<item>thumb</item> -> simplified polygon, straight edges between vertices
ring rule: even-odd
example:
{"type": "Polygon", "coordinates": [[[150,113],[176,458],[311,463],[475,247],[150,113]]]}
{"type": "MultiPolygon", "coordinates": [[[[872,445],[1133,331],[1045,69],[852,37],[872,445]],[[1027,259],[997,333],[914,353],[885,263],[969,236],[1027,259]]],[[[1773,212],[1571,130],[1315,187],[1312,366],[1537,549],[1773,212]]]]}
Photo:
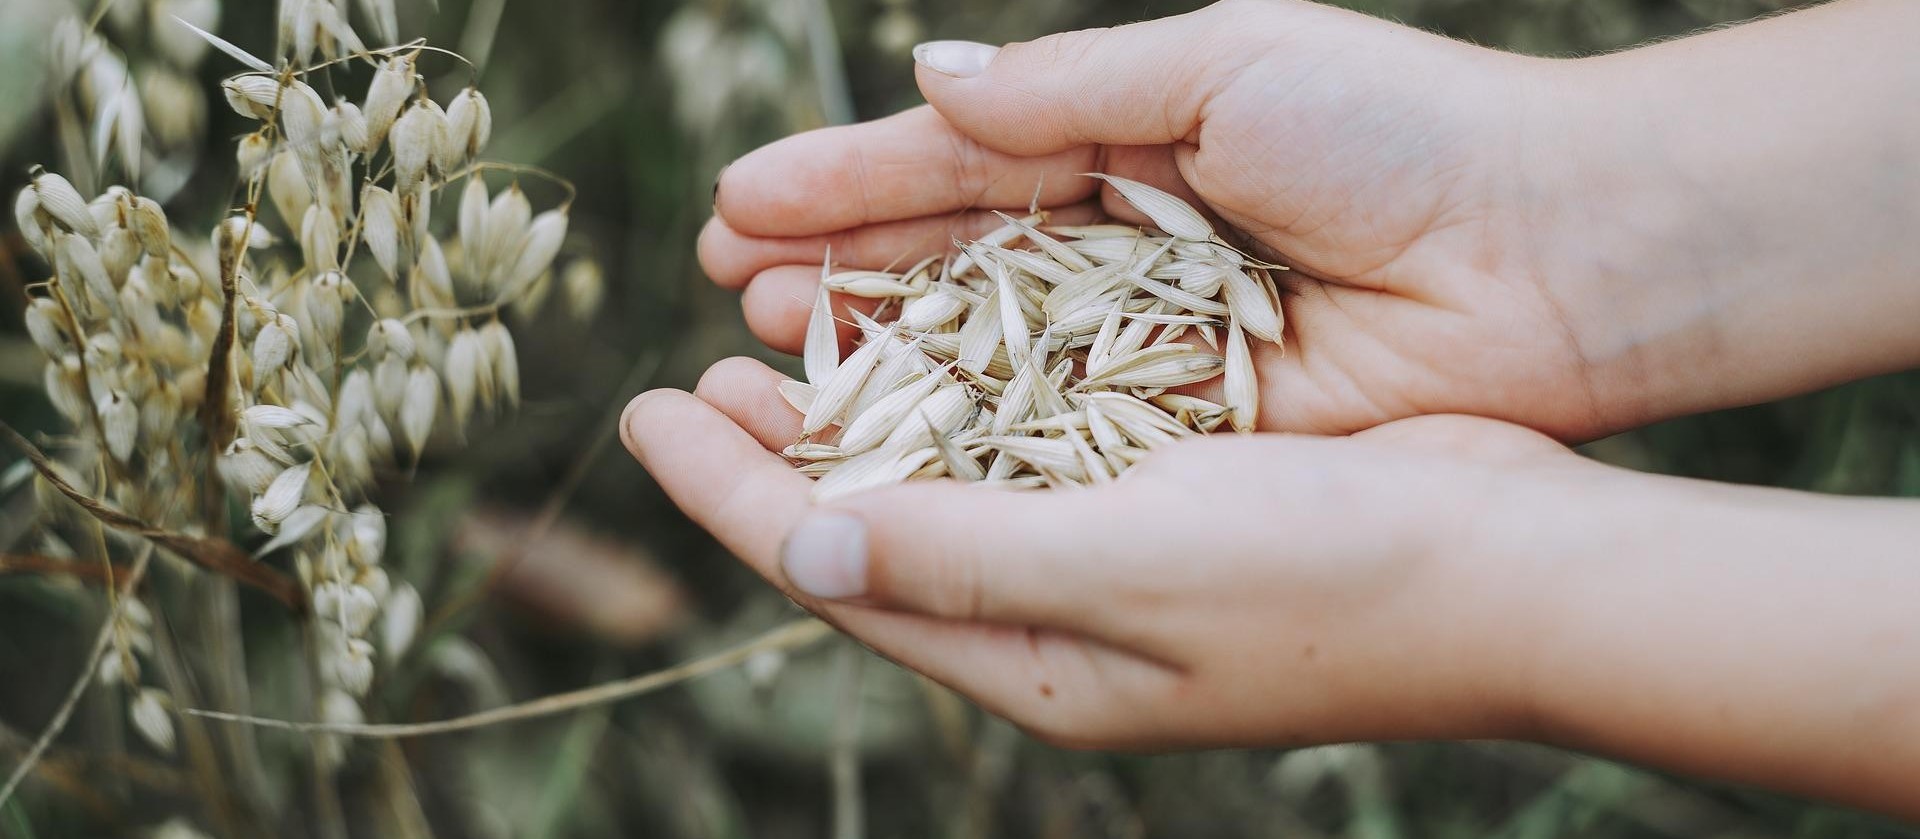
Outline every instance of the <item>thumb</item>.
{"type": "Polygon", "coordinates": [[[1025,156],[1048,154],[1087,144],[1152,145],[1195,140],[1206,101],[1235,68],[1246,65],[1247,50],[1226,43],[1241,38],[1224,12],[1212,7],[1194,13],[1113,28],[1066,32],[1002,48],[965,41],[933,41],[914,48],[917,81],[928,102],[951,123],[978,142],[1000,151],[1025,156]]]}
{"type": "Polygon", "coordinates": [[[1083,617],[1098,605],[1099,575],[1090,572],[1098,556],[1113,551],[1097,534],[1107,528],[1081,528],[1075,523],[1100,521],[1077,510],[1080,500],[964,485],[931,483],[896,487],[857,496],[805,516],[789,533],[780,552],[784,574],[794,590],[819,599],[857,603],[963,621],[1083,628],[1083,617]]]}

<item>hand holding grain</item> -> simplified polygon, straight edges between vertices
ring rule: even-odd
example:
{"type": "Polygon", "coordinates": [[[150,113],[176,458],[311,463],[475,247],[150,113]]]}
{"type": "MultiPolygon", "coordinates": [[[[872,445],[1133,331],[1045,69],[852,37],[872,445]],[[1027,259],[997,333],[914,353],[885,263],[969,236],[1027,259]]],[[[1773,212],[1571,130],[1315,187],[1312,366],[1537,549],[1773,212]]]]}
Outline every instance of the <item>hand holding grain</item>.
{"type": "Polygon", "coordinates": [[[916,75],[930,105],[876,121],[800,134],[746,155],[719,178],[715,216],[701,235],[700,260],[716,283],[743,291],[747,324],[775,349],[799,352],[824,252],[846,269],[904,265],[1001,224],[989,210],[1025,210],[1035,200],[1061,225],[1104,215],[1142,221],[1114,192],[1076,174],[1093,170],[1149,182],[1212,212],[1258,254],[1283,264],[1289,351],[1259,350],[1263,429],[1342,434],[1412,415],[1458,412],[1509,420],[1573,442],[1682,414],[1772,399],[1920,362],[1920,331],[1908,328],[1920,291],[1900,266],[1920,263],[1919,115],[1898,105],[1920,81],[1906,72],[1920,5],[1860,0],[1643,49],[1577,61],[1510,55],[1300,0],[1229,0],[1188,15],[1102,30],[1064,33],[1002,48],[949,41],[922,45],[916,75]],[[1781,123],[1789,102],[1814,118],[1781,123]]]}
{"type": "Polygon", "coordinates": [[[1585,461],[1542,435],[1496,421],[1445,415],[1394,422],[1343,439],[1270,434],[1189,439],[1163,448],[1112,483],[1076,490],[1028,492],[942,481],[897,486],[816,505],[810,482],[777,453],[799,435],[802,419],[777,392],[785,377],[755,360],[733,359],[712,367],[693,394],[663,389],[637,398],[622,424],[625,442],[683,511],[789,596],[876,649],[1058,745],[1131,750],[1442,738],[1526,738],[1920,817],[1909,787],[1920,766],[1920,630],[1911,619],[1911,591],[1920,590],[1920,566],[1909,560],[1920,526],[1909,503],[1819,497],[1642,475],[1585,461]]]}
{"type": "Polygon", "coordinates": [[[1496,53],[1339,10],[1302,4],[1230,1],[1190,15],[1108,30],[1068,33],[1000,49],[948,41],[922,46],[917,74],[931,105],[870,123],[803,134],[761,149],[730,166],[718,182],[716,215],[701,236],[701,259],[716,283],[744,290],[748,325],[774,348],[798,352],[825,249],[844,267],[875,268],[908,262],[1000,225],[991,210],[1023,210],[1035,199],[1056,223],[1081,223],[1101,214],[1139,223],[1144,217],[1081,172],[1104,172],[1153,184],[1217,214],[1259,252],[1296,268],[1284,281],[1296,352],[1260,349],[1263,427],[1341,434],[1419,412],[1470,411],[1530,421],[1570,437],[1592,434],[1601,408],[1583,390],[1583,363],[1567,325],[1531,272],[1528,209],[1500,201],[1530,174],[1514,165],[1534,60],[1496,53]]]}

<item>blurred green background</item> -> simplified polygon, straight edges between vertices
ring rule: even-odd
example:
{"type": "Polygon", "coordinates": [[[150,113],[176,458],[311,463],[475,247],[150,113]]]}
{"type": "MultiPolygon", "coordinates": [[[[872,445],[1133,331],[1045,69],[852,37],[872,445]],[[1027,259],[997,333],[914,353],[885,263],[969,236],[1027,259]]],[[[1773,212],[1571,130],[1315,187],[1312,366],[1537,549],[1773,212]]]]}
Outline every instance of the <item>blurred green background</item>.
{"type": "MultiPolygon", "coordinates": [[[[440,0],[438,13],[402,0],[404,29],[474,57],[497,120],[490,158],[545,165],[580,184],[574,230],[608,268],[608,299],[586,330],[551,311],[517,323],[528,402],[518,417],[430,460],[415,483],[392,485],[383,504],[396,515],[389,562],[435,605],[469,604],[445,611],[441,634],[374,698],[374,717],[427,720],[647,671],[725,644],[794,616],[793,609],[682,518],[612,440],[614,415],[643,386],[690,386],[709,362],[737,353],[777,360],[747,335],[733,298],[703,280],[692,253],[716,171],[745,150],[791,132],[917,105],[907,50],[925,36],[999,42],[1186,11],[1199,3],[975,0],[440,0]],[[503,557],[513,569],[481,589],[503,557]]],[[[470,734],[355,747],[339,782],[351,835],[475,837],[1489,837],[1920,837],[1874,817],[1533,747],[1501,744],[1403,744],[1149,757],[1067,753],[1037,745],[941,690],[838,641],[633,702],[470,734]]],[[[1590,455],[1646,470],[1836,492],[1920,495],[1920,377],[1905,374],[1791,401],[1682,420],[1592,444],[1590,455]]],[[[0,815],[0,837],[148,835],[169,820],[213,830],[178,767],[119,733],[118,696],[97,690],[21,799],[0,815]]],[[[1353,0],[1345,5],[1481,43],[1541,54],[1586,55],[1791,6],[1760,0],[1353,0]]],[[[65,691],[101,613],[97,596],[56,580],[0,575],[0,767],[10,767],[65,691]]],[[[42,83],[45,22],[65,0],[0,0],[0,188],[10,197],[33,162],[61,162],[42,83]]],[[[27,429],[54,429],[40,386],[40,356],[20,332],[22,285],[45,275],[10,230],[0,245],[0,419],[27,429]]],[[[178,223],[212,220],[231,198],[231,140],[248,129],[223,107],[210,108],[205,152],[168,208],[178,223]]],[[[230,781],[256,787],[276,832],[309,836],[300,738],[261,733],[266,777],[230,781]]],[[[292,629],[269,603],[244,600],[249,668],[270,711],[292,629]]],[[[271,42],[272,3],[226,0],[220,31],[243,46],[271,42]]],[[[0,496],[0,553],[25,545],[29,492],[0,496]]],[[[207,91],[235,67],[214,55],[201,73],[207,91]]]]}

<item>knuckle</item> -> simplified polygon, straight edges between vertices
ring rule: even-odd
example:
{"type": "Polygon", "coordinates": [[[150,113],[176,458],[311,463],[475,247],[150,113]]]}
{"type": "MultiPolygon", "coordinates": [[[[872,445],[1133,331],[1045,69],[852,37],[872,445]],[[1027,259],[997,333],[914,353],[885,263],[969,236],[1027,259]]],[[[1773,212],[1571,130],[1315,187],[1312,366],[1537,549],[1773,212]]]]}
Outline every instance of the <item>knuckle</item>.
{"type": "Polygon", "coordinates": [[[1107,30],[1103,28],[1093,28],[1051,34],[1031,41],[1018,43],[1007,46],[1004,51],[1012,53],[1016,64],[1023,66],[1037,65],[1053,73],[1078,68],[1107,30]]]}

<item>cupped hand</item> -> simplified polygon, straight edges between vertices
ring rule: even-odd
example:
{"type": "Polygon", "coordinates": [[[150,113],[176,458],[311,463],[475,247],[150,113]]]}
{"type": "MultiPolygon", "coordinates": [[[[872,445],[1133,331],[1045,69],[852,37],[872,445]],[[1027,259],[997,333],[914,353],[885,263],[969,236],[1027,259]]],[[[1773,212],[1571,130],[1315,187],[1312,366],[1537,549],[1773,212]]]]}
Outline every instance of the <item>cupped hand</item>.
{"type": "Polygon", "coordinates": [[[1474,550],[1490,524],[1520,521],[1597,467],[1537,433],[1490,420],[1433,416],[1389,424],[1349,438],[1266,435],[1199,438],[1163,449],[1112,484],[1082,490],[1026,493],[942,481],[880,490],[816,508],[809,483],[775,452],[799,436],[800,419],[776,393],[781,375],[757,361],[736,358],[711,368],[694,394],[658,390],[636,399],[622,426],[626,444],[685,512],[780,589],[885,655],[941,681],[1045,739],[1085,747],[1150,748],[1326,742],[1362,739],[1518,736],[1525,723],[1524,647],[1529,576],[1474,550]]]}
{"type": "Polygon", "coordinates": [[[776,349],[798,352],[824,253],[842,266],[877,268],[940,250],[999,224],[989,210],[1021,210],[1036,202],[1062,224],[1102,215],[1142,219],[1083,172],[1102,171],[1155,184],[1215,213],[1245,245],[1296,268],[1283,278],[1289,347],[1261,351],[1263,428],[1340,434],[1419,414],[1468,413],[1518,422],[1567,440],[1593,437],[1646,418],[1604,394],[1586,357],[1616,325],[1589,305],[1564,299],[1572,279],[1543,225],[1571,197],[1559,165],[1565,148],[1543,80],[1556,64],[1482,49],[1356,14],[1293,0],[1229,0],[1193,14],[1111,29],[1071,32],[1003,48],[941,41],[918,49],[918,82],[931,105],[873,122],[806,133],[763,148],[730,165],[718,182],[715,216],[700,238],[701,262],[719,284],[743,289],[751,329],[776,349]]]}

